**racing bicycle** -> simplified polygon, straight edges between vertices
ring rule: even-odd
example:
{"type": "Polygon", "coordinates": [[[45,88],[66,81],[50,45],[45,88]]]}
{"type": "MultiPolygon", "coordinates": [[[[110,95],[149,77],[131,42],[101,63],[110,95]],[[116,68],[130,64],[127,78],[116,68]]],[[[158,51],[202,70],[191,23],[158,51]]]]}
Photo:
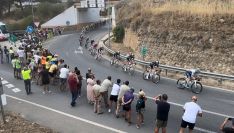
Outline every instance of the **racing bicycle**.
{"type": "Polygon", "coordinates": [[[200,82],[202,78],[200,77],[195,77],[195,79],[191,79],[188,83],[185,76],[184,78],[181,78],[177,80],[177,88],[182,89],[186,88],[191,90],[193,93],[198,94],[202,92],[203,88],[203,86],[201,82],[200,82]]]}

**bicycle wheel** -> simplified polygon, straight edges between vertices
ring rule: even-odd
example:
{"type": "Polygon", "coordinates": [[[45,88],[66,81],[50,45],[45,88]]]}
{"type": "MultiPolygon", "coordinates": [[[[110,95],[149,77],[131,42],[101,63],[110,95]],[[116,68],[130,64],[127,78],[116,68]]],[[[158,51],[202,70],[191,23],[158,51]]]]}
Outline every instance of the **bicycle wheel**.
{"type": "Polygon", "coordinates": [[[193,93],[198,94],[202,92],[203,88],[202,84],[200,82],[196,82],[196,85],[195,82],[193,82],[191,86],[191,89],[193,93]]]}
{"type": "Polygon", "coordinates": [[[145,70],[143,73],[143,79],[145,80],[149,79],[146,77],[148,76],[148,72],[145,70]]]}
{"type": "Polygon", "coordinates": [[[160,80],[160,75],[159,74],[156,74],[152,75],[152,83],[153,81],[156,85],[160,80]]]}
{"type": "Polygon", "coordinates": [[[186,82],[185,78],[181,78],[177,80],[177,88],[182,89],[184,89],[186,84],[187,84],[187,80],[186,82]]]}

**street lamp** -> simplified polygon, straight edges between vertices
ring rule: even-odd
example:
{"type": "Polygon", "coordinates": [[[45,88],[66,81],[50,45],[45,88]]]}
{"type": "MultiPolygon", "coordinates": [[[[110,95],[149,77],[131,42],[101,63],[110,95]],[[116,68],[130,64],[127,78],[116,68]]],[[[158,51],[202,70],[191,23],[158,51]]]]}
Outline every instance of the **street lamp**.
{"type": "MultiPolygon", "coordinates": [[[[31,8],[32,8],[32,17],[33,17],[33,23],[34,23],[34,9],[33,9],[33,0],[30,0],[31,3],[31,8]]],[[[34,25],[34,24],[33,24],[34,25]]],[[[34,26],[33,26],[34,27],[34,26]]]]}

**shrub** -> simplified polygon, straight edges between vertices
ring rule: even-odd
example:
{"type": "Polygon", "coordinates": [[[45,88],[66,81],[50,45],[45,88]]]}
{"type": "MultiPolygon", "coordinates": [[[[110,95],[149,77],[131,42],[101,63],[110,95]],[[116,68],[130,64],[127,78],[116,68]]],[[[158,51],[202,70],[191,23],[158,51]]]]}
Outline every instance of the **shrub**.
{"type": "Polygon", "coordinates": [[[117,26],[116,26],[113,30],[114,41],[118,43],[122,43],[125,35],[125,30],[123,26],[121,25],[117,26]]]}

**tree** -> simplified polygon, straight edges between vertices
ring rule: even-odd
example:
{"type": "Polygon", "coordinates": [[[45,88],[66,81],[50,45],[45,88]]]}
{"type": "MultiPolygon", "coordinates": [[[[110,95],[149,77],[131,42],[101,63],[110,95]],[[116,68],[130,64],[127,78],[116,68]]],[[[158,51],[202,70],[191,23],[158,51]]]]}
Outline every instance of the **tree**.
{"type": "Polygon", "coordinates": [[[122,43],[125,35],[125,30],[123,26],[121,25],[117,25],[119,26],[116,26],[113,30],[114,41],[120,43],[122,43]]]}

